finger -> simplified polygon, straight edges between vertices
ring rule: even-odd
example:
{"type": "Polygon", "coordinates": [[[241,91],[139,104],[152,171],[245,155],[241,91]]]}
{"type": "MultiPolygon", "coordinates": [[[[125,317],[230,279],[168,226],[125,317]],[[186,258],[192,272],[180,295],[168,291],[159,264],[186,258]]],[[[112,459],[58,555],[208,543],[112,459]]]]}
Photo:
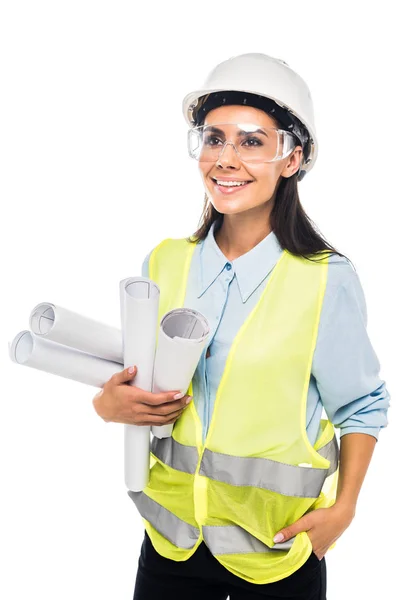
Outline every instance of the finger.
{"type": "Polygon", "coordinates": [[[178,401],[166,403],[159,405],[155,406],[152,413],[153,415],[167,417],[176,413],[182,411],[186,408],[189,403],[185,397],[178,401]]]}
{"type": "Polygon", "coordinates": [[[143,404],[147,404],[151,406],[158,406],[166,403],[170,403],[176,400],[182,400],[185,398],[185,394],[179,390],[164,392],[154,393],[141,390],[141,401],[143,404]]]}
{"type": "Polygon", "coordinates": [[[179,410],[176,410],[168,414],[163,415],[155,414],[145,414],[144,417],[148,422],[152,423],[156,423],[161,425],[168,424],[172,421],[177,419],[183,412],[184,408],[181,407],[179,410]]]}
{"type": "Polygon", "coordinates": [[[130,366],[123,370],[114,374],[113,375],[110,380],[111,381],[117,385],[118,385],[131,380],[136,376],[137,372],[137,366],[135,365],[134,367],[130,366]],[[132,373],[129,369],[133,369],[132,373]]]}
{"type": "Polygon", "coordinates": [[[274,543],[281,543],[288,540],[292,538],[296,535],[301,532],[306,531],[311,527],[308,526],[307,519],[301,518],[289,526],[283,529],[279,530],[275,535],[273,539],[274,543]]]}

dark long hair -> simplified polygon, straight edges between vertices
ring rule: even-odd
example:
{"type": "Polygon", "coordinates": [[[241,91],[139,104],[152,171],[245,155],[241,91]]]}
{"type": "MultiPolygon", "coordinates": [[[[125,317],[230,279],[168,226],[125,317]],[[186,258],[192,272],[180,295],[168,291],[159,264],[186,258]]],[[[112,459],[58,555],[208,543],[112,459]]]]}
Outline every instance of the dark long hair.
{"type": "MultiPolygon", "coordinates": [[[[316,258],[310,258],[321,251],[320,261],[324,258],[325,251],[334,253],[348,260],[355,269],[351,260],[328,243],[318,231],[316,226],[307,214],[302,206],[299,198],[297,176],[297,172],[288,178],[282,177],[277,189],[274,205],[270,214],[270,225],[276,236],[282,248],[293,254],[315,262],[316,258]]],[[[224,214],[217,211],[208,198],[206,192],[199,228],[190,236],[186,238],[189,243],[198,243],[205,239],[213,222],[216,221],[214,233],[218,232],[222,225],[224,214]]],[[[278,128],[284,128],[276,118],[272,117],[278,128]]]]}

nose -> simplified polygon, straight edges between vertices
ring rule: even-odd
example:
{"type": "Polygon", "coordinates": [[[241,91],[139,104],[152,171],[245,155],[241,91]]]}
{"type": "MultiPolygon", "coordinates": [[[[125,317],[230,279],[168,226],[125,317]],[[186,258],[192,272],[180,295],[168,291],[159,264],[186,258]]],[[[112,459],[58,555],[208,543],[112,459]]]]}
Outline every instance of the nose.
{"type": "Polygon", "coordinates": [[[218,158],[217,165],[221,165],[222,167],[235,166],[240,166],[241,161],[237,151],[233,143],[234,142],[227,141],[222,148],[218,158]]]}

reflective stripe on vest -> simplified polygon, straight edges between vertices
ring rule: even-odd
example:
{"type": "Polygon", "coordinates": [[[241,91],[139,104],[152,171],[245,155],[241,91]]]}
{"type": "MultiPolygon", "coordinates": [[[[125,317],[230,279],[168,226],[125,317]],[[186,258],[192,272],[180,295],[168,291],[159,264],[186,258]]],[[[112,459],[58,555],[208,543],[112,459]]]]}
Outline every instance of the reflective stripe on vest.
{"type": "MultiPolygon", "coordinates": [[[[331,461],[330,467],[326,469],[290,465],[265,458],[257,458],[233,456],[212,451],[205,449],[200,467],[199,474],[231,485],[260,487],[289,496],[318,498],[326,478],[338,468],[339,449],[335,435],[332,440],[318,450],[320,455],[331,461]]],[[[160,461],[177,470],[191,474],[195,473],[199,457],[197,448],[193,446],[187,446],[178,442],[172,437],[160,439],[153,436],[151,451],[160,461]]]]}
{"type": "MultiPolygon", "coordinates": [[[[134,492],[129,490],[128,495],[134,502],[142,517],[155,524],[158,531],[166,538],[178,547],[189,549],[194,547],[200,535],[199,529],[185,522],[159,504],[142,492],[134,492]]],[[[202,525],[204,541],[213,554],[232,554],[239,553],[288,551],[293,544],[294,538],[281,543],[277,543],[271,548],[239,526],[208,526],[202,525]]]]}

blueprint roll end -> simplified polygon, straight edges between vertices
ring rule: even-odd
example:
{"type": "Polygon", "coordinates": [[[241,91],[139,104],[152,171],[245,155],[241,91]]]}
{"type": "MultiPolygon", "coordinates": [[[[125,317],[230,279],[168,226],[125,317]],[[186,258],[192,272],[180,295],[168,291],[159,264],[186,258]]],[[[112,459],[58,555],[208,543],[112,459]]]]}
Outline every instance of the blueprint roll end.
{"type": "Polygon", "coordinates": [[[35,306],[31,312],[29,319],[29,324],[31,329],[34,334],[39,335],[45,335],[53,328],[55,320],[55,308],[54,304],[47,302],[43,302],[35,306]]]}
{"type": "Polygon", "coordinates": [[[12,361],[18,364],[24,364],[28,360],[31,355],[33,348],[34,343],[32,333],[28,330],[23,330],[16,335],[12,341],[8,343],[9,349],[9,355],[12,361]]]}

